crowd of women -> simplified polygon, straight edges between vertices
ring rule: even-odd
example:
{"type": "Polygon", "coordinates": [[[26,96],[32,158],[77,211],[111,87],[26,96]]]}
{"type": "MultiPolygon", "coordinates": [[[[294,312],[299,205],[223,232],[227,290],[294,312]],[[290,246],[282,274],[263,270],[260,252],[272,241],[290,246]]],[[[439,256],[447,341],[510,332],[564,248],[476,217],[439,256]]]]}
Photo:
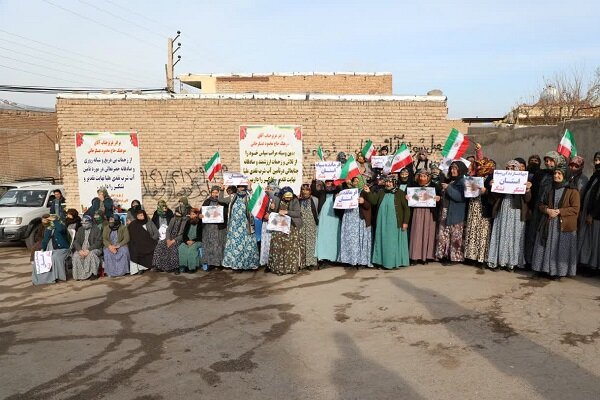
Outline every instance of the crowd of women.
{"type": "MultiPolygon", "coordinates": [[[[251,214],[250,191],[246,185],[227,187],[215,185],[200,206],[223,206],[223,223],[204,223],[201,208],[192,207],[184,196],[172,210],[161,200],[151,219],[139,201],[133,201],[124,221],[114,213],[114,204],[106,190],[101,188],[82,218],[75,209],[63,210],[64,198],[58,192],[38,232],[34,250],[52,250],[52,270],[41,273],[33,267],[33,284],[48,283],[66,279],[67,265],[71,264],[73,280],[95,279],[102,274],[113,277],[152,270],[177,273],[192,273],[199,269],[228,268],[238,271],[263,269],[278,274],[293,274],[301,270],[336,265],[393,269],[437,260],[444,265],[465,263],[495,270],[501,269],[528,268],[553,279],[576,274],[578,265],[600,269],[600,151],[593,156],[594,172],[589,180],[583,173],[584,159],[578,156],[567,159],[552,150],[542,158],[534,154],[527,160],[516,158],[500,166],[484,155],[480,145],[476,145],[476,154],[468,158],[469,166],[463,161],[452,161],[446,174],[424,153],[418,153],[413,164],[395,173],[383,174],[381,170],[372,168],[362,153],[355,155],[360,174],[337,186],[333,180],[305,182],[297,194],[288,186],[280,188],[277,181],[270,181],[265,189],[269,196],[267,211],[261,220],[251,214]],[[524,194],[501,194],[491,191],[495,169],[528,171],[526,190],[524,194]],[[430,187],[435,191],[436,207],[408,207],[408,187],[430,187]],[[334,201],[340,190],[358,188],[358,208],[342,210],[334,208],[334,201]],[[288,216],[291,222],[290,232],[269,231],[267,222],[271,213],[288,216]],[[465,188],[468,176],[481,177],[483,182],[476,197],[465,198],[465,188]]],[[[342,164],[346,162],[346,154],[340,153],[337,158],[342,164]]],[[[380,154],[387,154],[387,146],[382,146],[380,154]]]]}

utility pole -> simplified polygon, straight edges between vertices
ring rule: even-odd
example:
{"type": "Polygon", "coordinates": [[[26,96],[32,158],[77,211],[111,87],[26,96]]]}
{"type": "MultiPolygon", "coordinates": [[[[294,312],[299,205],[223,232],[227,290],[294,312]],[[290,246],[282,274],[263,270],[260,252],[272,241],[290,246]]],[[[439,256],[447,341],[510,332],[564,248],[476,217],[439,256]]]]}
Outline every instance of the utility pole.
{"type": "Polygon", "coordinates": [[[175,53],[180,49],[182,43],[177,43],[177,48],[173,49],[173,45],[175,41],[179,38],[181,32],[177,30],[177,36],[174,38],[167,38],[167,64],[165,64],[166,76],[167,90],[172,93],[174,92],[174,66],[181,60],[181,55],[178,55],[176,62],[173,62],[175,53]]]}

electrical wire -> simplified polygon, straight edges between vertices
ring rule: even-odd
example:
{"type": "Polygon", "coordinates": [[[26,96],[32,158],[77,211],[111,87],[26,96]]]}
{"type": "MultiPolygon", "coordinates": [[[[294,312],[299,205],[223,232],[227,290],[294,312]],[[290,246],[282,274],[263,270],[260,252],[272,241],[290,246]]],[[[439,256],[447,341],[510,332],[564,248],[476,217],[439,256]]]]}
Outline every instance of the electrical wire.
{"type": "MultiPolygon", "coordinates": [[[[104,1],[111,4],[114,6],[131,14],[136,15],[140,17],[153,24],[155,24],[159,26],[163,26],[169,31],[174,32],[178,30],[173,27],[169,26],[168,26],[163,22],[158,21],[148,17],[145,15],[136,11],[123,6],[122,5],[110,0],[106,0],[104,1]]],[[[165,35],[166,38],[169,35],[165,35]]]]}
{"type": "Polygon", "coordinates": [[[45,93],[49,94],[62,93],[99,93],[108,91],[113,92],[138,92],[142,93],[161,92],[165,92],[166,88],[112,88],[90,87],[53,87],[31,86],[4,85],[0,85],[0,91],[10,92],[33,93],[45,93]]]}
{"type": "Polygon", "coordinates": [[[124,31],[122,31],[104,23],[79,13],[70,9],[54,3],[49,0],[41,0],[46,3],[51,5],[64,11],[77,16],[81,18],[95,23],[108,29],[121,34],[132,38],[140,42],[153,47],[159,47],[154,43],[150,42],[133,35],[124,31]]]}

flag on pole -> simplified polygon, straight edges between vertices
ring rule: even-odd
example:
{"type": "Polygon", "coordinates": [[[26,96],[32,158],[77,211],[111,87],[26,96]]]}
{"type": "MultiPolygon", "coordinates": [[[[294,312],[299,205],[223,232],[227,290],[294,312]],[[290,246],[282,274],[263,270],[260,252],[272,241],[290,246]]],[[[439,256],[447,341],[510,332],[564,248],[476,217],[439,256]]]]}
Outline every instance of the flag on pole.
{"type": "Polygon", "coordinates": [[[407,147],[403,142],[394,155],[390,172],[392,173],[400,171],[403,168],[411,164],[413,160],[412,159],[410,152],[407,147]]]}
{"type": "Polygon", "coordinates": [[[322,149],[320,145],[317,150],[317,154],[320,160],[323,161],[324,159],[324,154],[322,149]]]}
{"type": "Polygon", "coordinates": [[[222,168],[222,166],[219,152],[216,152],[208,162],[204,165],[204,169],[208,177],[208,181],[212,181],[216,173],[220,171],[222,168]]]}
{"type": "Polygon", "coordinates": [[[268,196],[261,186],[257,186],[253,193],[251,198],[248,204],[252,215],[258,219],[262,219],[264,215],[267,208],[269,202],[269,198],[268,196]]]}
{"type": "Polygon", "coordinates": [[[442,150],[442,155],[446,158],[454,160],[459,159],[466,151],[469,145],[469,141],[467,136],[460,133],[457,129],[453,128],[450,133],[448,137],[442,150]]]}
{"type": "Polygon", "coordinates": [[[362,150],[362,154],[368,162],[374,154],[375,156],[377,152],[371,140],[367,140],[367,141],[365,145],[362,150]]]}
{"type": "Polygon", "coordinates": [[[565,132],[557,148],[557,152],[562,155],[566,158],[571,158],[577,156],[577,150],[576,145],[573,134],[567,129],[565,129],[565,132]]]}
{"type": "Polygon", "coordinates": [[[338,185],[348,180],[360,175],[360,172],[358,168],[358,165],[352,155],[350,155],[347,160],[345,164],[342,166],[339,174],[339,178],[334,180],[334,185],[338,185]]]}

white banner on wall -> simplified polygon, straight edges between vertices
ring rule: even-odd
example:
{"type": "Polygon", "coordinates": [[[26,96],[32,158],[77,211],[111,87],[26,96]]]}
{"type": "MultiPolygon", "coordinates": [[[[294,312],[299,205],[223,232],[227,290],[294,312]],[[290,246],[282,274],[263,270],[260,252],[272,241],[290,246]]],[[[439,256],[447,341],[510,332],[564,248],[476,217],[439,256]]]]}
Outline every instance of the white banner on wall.
{"type": "Polygon", "coordinates": [[[240,172],[252,180],[253,184],[265,184],[271,179],[278,180],[281,187],[290,186],[298,195],[302,181],[302,162],[303,158],[302,137],[302,127],[297,125],[250,125],[248,126],[240,126],[239,130],[240,138],[240,172]]]}
{"type": "Polygon", "coordinates": [[[82,209],[89,207],[93,198],[97,196],[97,190],[102,187],[106,188],[112,200],[126,208],[128,208],[133,199],[142,200],[139,149],[137,132],[76,132],[76,155],[80,200],[82,209]]]}

